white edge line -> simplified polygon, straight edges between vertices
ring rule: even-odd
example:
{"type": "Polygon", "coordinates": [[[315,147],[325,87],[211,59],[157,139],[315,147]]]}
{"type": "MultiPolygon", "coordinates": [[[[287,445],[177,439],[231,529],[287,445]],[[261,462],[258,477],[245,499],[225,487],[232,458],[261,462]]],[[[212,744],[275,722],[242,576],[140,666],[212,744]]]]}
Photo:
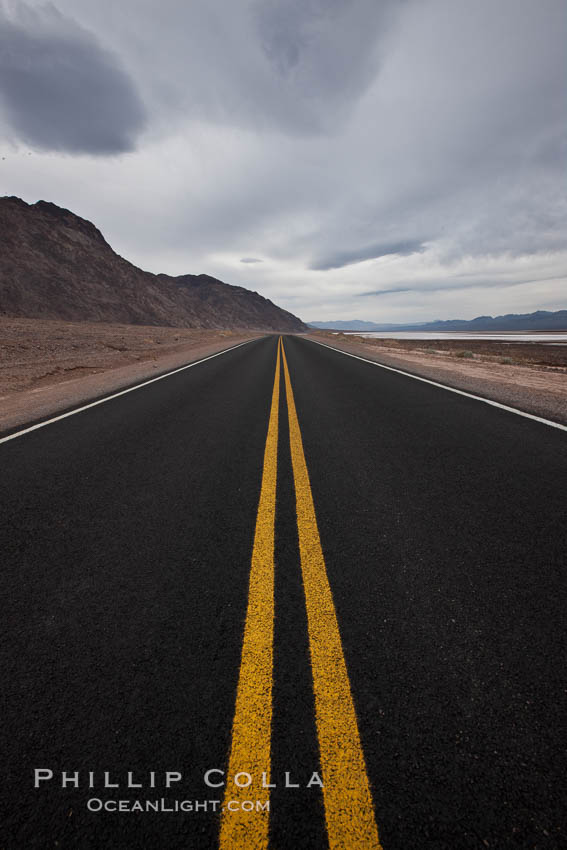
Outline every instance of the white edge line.
{"type": "Polygon", "coordinates": [[[0,439],[0,444],[7,442],[61,420],[141,388],[219,356],[234,350],[253,341],[263,338],[259,337],[251,340],[246,340],[239,344],[183,366],[130,387],[59,415],[42,422],[30,426],[0,439]]]}
{"type": "Polygon", "coordinates": [[[309,341],[327,348],[331,350],[362,361],[389,371],[395,372],[414,379],[484,403],[489,405],[520,416],[563,431],[567,431],[567,426],[529,413],[516,408],[505,405],[496,401],[479,396],[473,394],[390,366],[371,360],[365,358],[312,339],[307,338],[309,341]]]}

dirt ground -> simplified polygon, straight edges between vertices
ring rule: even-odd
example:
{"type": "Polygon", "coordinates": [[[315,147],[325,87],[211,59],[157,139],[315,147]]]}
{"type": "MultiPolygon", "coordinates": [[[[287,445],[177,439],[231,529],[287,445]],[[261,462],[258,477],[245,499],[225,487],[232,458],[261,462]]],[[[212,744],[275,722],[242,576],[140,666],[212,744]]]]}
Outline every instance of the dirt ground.
{"type": "Polygon", "coordinates": [[[399,340],[371,338],[317,331],[309,337],[357,355],[437,381],[567,425],[567,345],[553,345],[546,343],[515,343],[511,334],[510,342],[483,340],[399,340]]]}
{"type": "Polygon", "coordinates": [[[539,368],[557,368],[561,370],[567,369],[567,332],[565,332],[565,344],[529,342],[515,342],[512,333],[507,341],[457,339],[403,340],[360,337],[356,335],[339,334],[338,338],[356,341],[376,348],[385,349],[392,353],[419,353],[423,355],[443,355],[455,357],[459,359],[470,359],[479,362],[495,362],[504,365],[524,365],[539,368]]]}
{"type": "Polygon", "coordinates": [[[29,319],[15,319],[0,317],[0,432],[5,432],[17,426],[39,420],[54,413],[192,361],[202,358],[243,341],[264,335],[260,332],[217,330],[200,330],[128,325],[29,319]]]}
{"type": "MultiPolygon", "coordinates": [[[[149,361],[153,363],[172,353],[189,351],[198,346],[219,341],[229,346],[233,337],[245,338],[246,332],[181,329],[176,328],[31,319],[10,319],[0,317],[0,397],[7,394],[105,371],[129,364],[149,361]]],[[[250,333],[250,337],[259,335],[250,333]]]]}

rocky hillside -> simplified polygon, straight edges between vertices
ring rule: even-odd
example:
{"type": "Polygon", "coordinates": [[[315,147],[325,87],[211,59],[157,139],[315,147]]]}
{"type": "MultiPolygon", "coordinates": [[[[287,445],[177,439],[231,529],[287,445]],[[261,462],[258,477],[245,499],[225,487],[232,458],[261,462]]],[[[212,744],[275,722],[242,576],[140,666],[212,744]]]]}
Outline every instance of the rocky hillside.
{"type": "Polygon", "coordinates": [[[206,275],[185,275],[178,277],[144,272],[115,253],[95,226],[65,209],[44,201],[29,205],[15,196],[0,198],[0,316],[109,322],[195,328],[240,328],[287,331],[307,330],[300,319],[261,296],[242,287],[228,285],[206,275]]]}

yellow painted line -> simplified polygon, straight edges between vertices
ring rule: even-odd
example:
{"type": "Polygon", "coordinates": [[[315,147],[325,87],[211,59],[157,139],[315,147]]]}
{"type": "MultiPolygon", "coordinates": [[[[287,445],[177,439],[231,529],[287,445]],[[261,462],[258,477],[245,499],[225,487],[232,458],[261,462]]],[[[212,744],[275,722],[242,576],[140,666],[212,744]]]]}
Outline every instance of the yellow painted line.
{"type": "Polygon", "coordinates": [[[268,847],[269,811],[228,811],[228,802],[269,800],[269,791],[261,786],[270,782],[274,608],[274,538],[276,493],[281,337],[278,342],[276,366],[267,436],[265,447],[261,488],[251,564],[248,601],[229,762],[220,831],[220,850],[258,850],[268,847]],[[235,775],[239,784],[248,782],[246,775],[238,777],[238,773],[250,775],[254,779],[249,786],[240,788],[234,782],[235,775]]]}
{"type": "Polygon", "coordinates": [[[319,742],[327,833],[331,850],[352,850],[362,848],[381,850],[371,794],[335,609],[321,546],[308,472],[285,352],[283,344],[282,351],[288,413],[291,451],[296,497],[297,519],[301,564],[306,603],[318,738],[319,742]]]}

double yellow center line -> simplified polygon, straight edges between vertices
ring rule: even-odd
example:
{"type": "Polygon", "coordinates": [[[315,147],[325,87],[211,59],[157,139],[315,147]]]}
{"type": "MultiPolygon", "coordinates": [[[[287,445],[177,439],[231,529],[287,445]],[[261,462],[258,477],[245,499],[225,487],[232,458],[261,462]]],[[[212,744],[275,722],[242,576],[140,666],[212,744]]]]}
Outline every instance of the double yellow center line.
{"type": "MultiPolygon", "coordinates": [[[[374,816],[372,799],[335,609],[321,546],[309,477],[285,351],[280,337],[278,344],[275,374],[251,566],[248,602],[227,780],[225,802],[254,799],[253,790],[266,800],[270,783],[274,606],[274,554],[280,365],[283,361],[296,506],[300,556],[307,614],[311,662],[328,842],[332,849],[381,848],[374,816]],[[233,783],[237,773],[246,773],[253,777],[252,785],[241,789],[233,783]]],[[[220,850],[265,850],[269,840],[269,811],[229,811],[225,805],[221,823],[220,850]]]]}

